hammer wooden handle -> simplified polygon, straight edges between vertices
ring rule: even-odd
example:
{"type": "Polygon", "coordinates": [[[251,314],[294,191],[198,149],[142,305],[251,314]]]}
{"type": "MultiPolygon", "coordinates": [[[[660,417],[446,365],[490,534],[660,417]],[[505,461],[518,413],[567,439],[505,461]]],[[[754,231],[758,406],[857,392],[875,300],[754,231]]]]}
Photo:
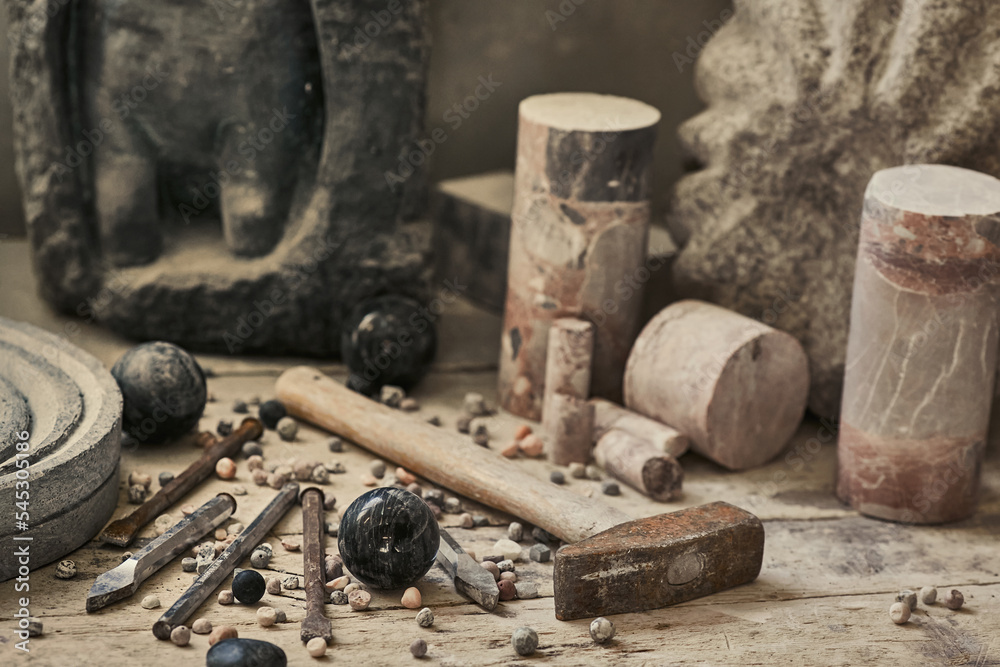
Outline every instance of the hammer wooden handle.
{"type": "Polygon", "coordinates": [[[351,440],[425,478],[487,505],[510,513],[540,527],[567,542],[577,542],[629,520],[627,515],[598,501],[574,493],[536,478],[515,464],[455,433],[412,419],[350,390],[311,367],[295,367],[284,372],[277,381],[276,394],[291,414],[351,440]]]}

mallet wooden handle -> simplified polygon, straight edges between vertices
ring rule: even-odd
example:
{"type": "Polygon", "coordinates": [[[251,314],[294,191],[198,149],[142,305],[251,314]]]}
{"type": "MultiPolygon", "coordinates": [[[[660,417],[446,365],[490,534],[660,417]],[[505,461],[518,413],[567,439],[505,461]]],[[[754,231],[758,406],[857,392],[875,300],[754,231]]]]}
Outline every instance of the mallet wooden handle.
{"type": "Polygon", "coordinates": [[[511,513],[569,542],[577,542],[629,520],[626,514],[602,503],[540,480],[513,463],[488,450],[475,445],[459,435],[405,416],[354,392],[311,367],[296,367],[283,372],[276,384],[276,394],[291,414],[353,441],[382,457],[394,461],[407,469],[447,488],[490,506],[511,513]]]}

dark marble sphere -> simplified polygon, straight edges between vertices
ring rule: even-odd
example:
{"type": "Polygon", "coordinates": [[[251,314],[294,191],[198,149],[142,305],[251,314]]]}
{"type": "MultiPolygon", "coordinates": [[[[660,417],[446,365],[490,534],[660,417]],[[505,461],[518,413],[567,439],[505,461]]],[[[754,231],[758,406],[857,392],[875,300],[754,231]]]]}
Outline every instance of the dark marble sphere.
{"type": "Polygon", "coordinates": [[[364,301],[355,308],[342,330],[341,345],[342,356],[350,371],[347,387],[369,396],[377,394],[383,385],[395,385],[409,391],[426,373],[435,356],[437,347],[437,336],[434,320],[438,317],[413,299],[396,295],[385,295],[364,301]]]}
{"type": "Polygon", "coordinates": [[[180,437],[195,427],[203,413],[207,400],[207,389],[204,373],[192,355],[174,344],[159,341],[141,344],[129,350],[116,362],[111,371],[121,390],[123,397],[123,431],[140,443],[158,444],[180,437]]]}
{"type": "Polygon", "coordinates": [[[438,524],[431,511],[422,499],[409,491],[392,487],[383,487],[365,493],[351,504],[341,519],[338,539],[339,551],[345,566],[353,576],[372,587],[383,589],[396,589],[408,587],[420,579],[434,565],[440,538],[438,524]]]}
{"type": "Polygon", "coordinates": [[[242,603],[247,604],[252,604],[257,602],[263,597],[266,587],[266,582],[261,574],[252,570],[243,570],[234,577],[232,584],[232,591],[235,598],[242,603]]]}
{"type": "Polygon", "coordinates": [[[206,655],[206,667],[287,667],[287,656],[281,648],[269,642],[242,638],[229,638],[221,641],[210,647],[206,655]]]}
{"type": "Polygon", "coordinates": [[[258,412],[258,416],[265,427],[272,430],[276,428],[278,422],[287,415],[287,411],[284,405],[278,400],[268,400],[260,405],[258,412]]]}

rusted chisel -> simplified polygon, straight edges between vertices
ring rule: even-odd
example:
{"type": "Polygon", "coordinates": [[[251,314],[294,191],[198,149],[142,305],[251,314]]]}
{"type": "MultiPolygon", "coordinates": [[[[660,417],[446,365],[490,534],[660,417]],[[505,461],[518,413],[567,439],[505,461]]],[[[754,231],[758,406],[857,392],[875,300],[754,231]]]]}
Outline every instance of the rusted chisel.
{"type": "Polygon", "coordinates": [[[452,577],[456,589],[459,593],[468,597],[485,610],[491,612],[496,608],[499,598],[498,586],[492,574],[470,557],[446,530],[441,529],[439,547],[436,559],[438,564],[452,577]]]}
{"type": "Polygon", "coordinates": [[[290,483],[285,485],[267,507],[258,515],[191,585],[187,590],[159,619],[153,626],[153,634],[159,639],[164,640],[168,639],[173,628],[184,623],[190,616],[214,591],[233,570],[263,539],[268,532],[296,501],[299,488],[297,483],[290,483]]]}
{"type": "Polygon", "coordinates": [[[93,612],[134,594],[142,582],[231,516],[237,507],[235,498],[226,493],[221,493],[204,504],[115,568],[100,575],[91,587],[86,602],[86,612],[93,612]]]}
{"type": "Polygon", "coordinates": [[[244,419],[239,428],[223,439],[214,443],[194,462],[177,477],[161,489],[151,498],[126,517],[112,522],[97,536],[102,542],[124,547],[129,544],[144,525],[164,511],[205,479],[211,475],[217,462],[222,458],[235,456],[246,442],[260,438],[263,433],[263,426],[259,420],[249,417],[244,419]]]}
{"type": "Polygon", "coordinates": [[[333,641],[331,621],[325,617],[325,604],[326,598],[324,556],[324,494],[319,488],[311,487],[304,490],[301,495],[303,530],[303,558],[306,600],[306,616],[302,622],[300,636],[302,642],[307,642],[316,637],[322,637],[329,646],[333,641]]]}

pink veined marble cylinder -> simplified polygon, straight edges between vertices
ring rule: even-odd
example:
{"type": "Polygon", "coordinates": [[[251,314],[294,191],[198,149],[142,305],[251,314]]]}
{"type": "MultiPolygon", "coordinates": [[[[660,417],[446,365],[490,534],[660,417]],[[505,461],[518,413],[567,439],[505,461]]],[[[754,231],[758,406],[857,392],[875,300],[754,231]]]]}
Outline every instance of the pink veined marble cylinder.
{"type": "Polygon", "coordinates": [[[649,175],[660,112],[644,103],[624,98],[578,92],[530,97],[521,103],[504,322],[499,369],[498,391],[502,408],[520,416],[538,421],[542,412],[548,331],[552,321],[565,316],[590,320],[597,326],[591,391],[596,395],[617,400],[620,396],[624,365],[638,329],[642,303],[641,286],[650,276],[646,253],[649,224],[649,175]]]}
{"type": "Polygon", "coordinates": [[[913,165],[876,172],[866,191],[853,295],[838,446],[837,496],[865,515],[908,523],[938,523],[960,520],[974,513],[977,501],[997,365],[998,325],[998,285],[1000,274],[1000,181],[988,175],[944,165],[913,165]]]}

